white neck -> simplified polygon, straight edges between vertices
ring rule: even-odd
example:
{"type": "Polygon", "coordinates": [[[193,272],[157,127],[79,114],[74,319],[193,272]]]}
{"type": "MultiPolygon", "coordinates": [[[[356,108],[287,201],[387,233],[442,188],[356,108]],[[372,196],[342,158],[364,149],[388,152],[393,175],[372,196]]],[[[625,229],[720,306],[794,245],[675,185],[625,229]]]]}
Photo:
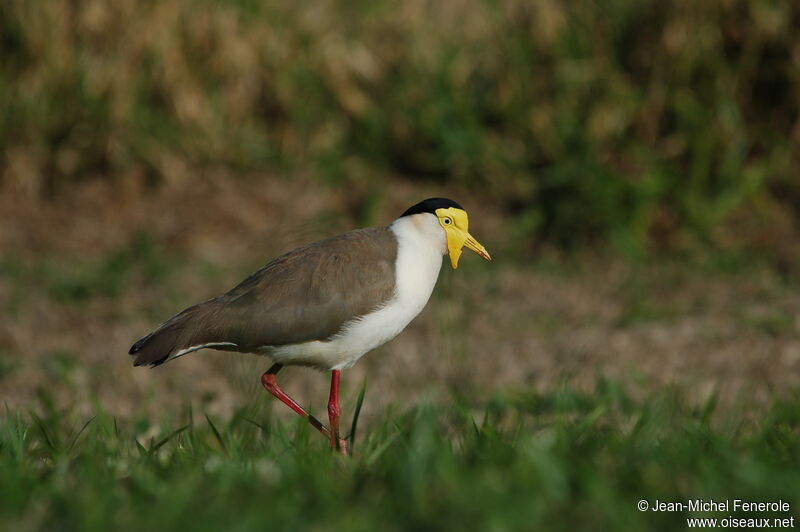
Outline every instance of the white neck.
{"type": "Polygon", "coordinates": [[[415,315],[425,306],[434,288],[442,263],[442,257],[447,249],[445,232],[434,215],[426,213],[397,218],[388,228],[396,235],[398,242],[398,250],[396,264],[396,297],[415,315]]]}

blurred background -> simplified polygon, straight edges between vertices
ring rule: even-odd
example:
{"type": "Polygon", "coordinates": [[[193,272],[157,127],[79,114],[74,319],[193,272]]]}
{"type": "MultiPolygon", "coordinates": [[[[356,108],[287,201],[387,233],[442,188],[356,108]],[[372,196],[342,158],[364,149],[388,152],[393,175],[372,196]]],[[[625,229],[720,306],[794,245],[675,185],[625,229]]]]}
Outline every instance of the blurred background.
{"type": "MultiPolygon", "coordinates": [[[[267,401],[258,380],[270,362],[245,355],[200,352],[152,371],[130,367],[129,345],[175,311],[226,290],[270,258],[293,247],[358,226],[388,224],[410,204],[431,196],[453,197],[470,211],[472,231],[496,259],[489,264],[470,254],[455,273],[446,265],[429,306],[403,335],[365,358],[344,376],[345,405],[367,381],[366,420],[388,407],[461,395],[479,404],[514,390],[552,388],[565,381],[589,389],[605,378],[635,391],[660,386],[677,387],[697,400],[771,397],[792,390],[800,376],[800,112],[800,4],[791,1],[713,0],[703,2],[516,0],[266,2],[251,0],[74,0],[67,2],[4,0],[0,6],[0,387],[3,401],[15,407],[53,400],[90,411],[98,405],[117,416],[164,415],[190,405],[225,414],[249,398],[267,401]]],[[[327,378],[313,371],[288,368],[285,389],[319,411],[326,400],[327,378]]]]}

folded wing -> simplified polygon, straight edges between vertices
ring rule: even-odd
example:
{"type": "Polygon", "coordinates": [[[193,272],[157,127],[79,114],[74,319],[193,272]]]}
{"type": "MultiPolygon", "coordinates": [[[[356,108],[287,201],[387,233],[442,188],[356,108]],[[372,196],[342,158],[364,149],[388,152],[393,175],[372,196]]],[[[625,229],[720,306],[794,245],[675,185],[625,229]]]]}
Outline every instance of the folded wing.
{"type": "Polygon", "coordinates": [[[380,307],[394,297],[397,242],[393,233],[385,228],[368,228],[350,232],[296,249],[275,259],[223,295],[186,309],[166,321],[157,330],[133,344],[129,354],[136,355],[134,365],[158,365],[170,359],[203,347],[240,351],[253,351],[266,346],[274,346],[329,339],[341,330],[343,325],[380,307]]]}

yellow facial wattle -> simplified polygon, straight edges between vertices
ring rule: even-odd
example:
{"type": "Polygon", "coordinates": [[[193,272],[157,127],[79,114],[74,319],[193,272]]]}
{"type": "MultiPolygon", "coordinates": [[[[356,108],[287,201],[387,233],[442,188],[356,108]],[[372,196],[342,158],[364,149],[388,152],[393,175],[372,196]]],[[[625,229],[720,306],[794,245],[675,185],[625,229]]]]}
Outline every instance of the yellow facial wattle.
{"type": "Polygon", "coordinates": [[[467,214],[464,210],[454,207],[448,208],[440,208],[435,211],[440,224],[444,229],[446,234],[448,251],[452,266],[455,270],[458,266],[458,262],[462,253],[462,248],[465,246],[487,260],[491,260],[491,257],[484,247],[473,237],[468,233],[468,218],[467,214]]]}

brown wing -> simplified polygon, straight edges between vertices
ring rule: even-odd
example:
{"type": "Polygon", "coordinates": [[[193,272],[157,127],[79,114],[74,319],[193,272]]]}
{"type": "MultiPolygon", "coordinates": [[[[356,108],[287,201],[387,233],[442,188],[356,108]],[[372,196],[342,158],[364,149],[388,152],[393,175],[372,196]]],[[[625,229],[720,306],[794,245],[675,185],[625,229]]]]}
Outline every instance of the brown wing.
{"type": "Polygon", "coordinates": [[[236,350],[252,350],[264,346],[273,346],[327,339],[336,334],[347,321],[370,312],[393,297],[395,289],[395,261],[397,253],[397,242],[393,233],[385,228],[368,228],[350,232],[296,249],[273,260],[224,295],[185,310],[164,323],[159,329],[133,346],[130,353],[137,354],[135,365],[161,363],[180,350],[197,345],[228,342],[236,344],[236,350]]]}

